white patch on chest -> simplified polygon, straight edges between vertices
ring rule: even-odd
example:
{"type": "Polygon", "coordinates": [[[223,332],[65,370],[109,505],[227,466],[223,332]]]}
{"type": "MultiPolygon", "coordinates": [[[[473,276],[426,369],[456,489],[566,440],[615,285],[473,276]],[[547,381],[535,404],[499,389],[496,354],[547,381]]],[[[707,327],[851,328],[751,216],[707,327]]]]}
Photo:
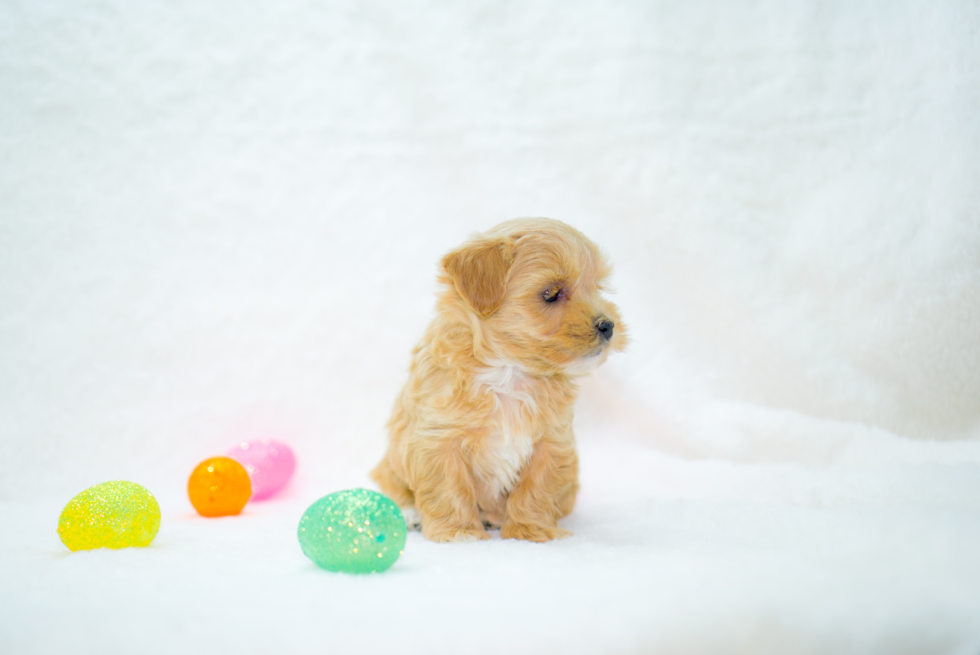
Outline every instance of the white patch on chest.
{"type": "Polygon", "coordinates": [[[494,396],[495,408],[488,418],[488,433],[484,449],[473,462],[479,476],[487,484],[489,493],[495,498],[511,491],[516,484],[521,471],[533,452],[533,440],[529,430],[530,417],[536,409],[536,403],[531,390],[531,383],[525,373],[513,365],[501,364],[481,369],[476,376],[476,382],[494,396]]]}
{"type": "Polygon", "coordinates": [[[502,363],[478,370],[475,377],[477,384],[486,387],[489,392],[493,393],[500,408],[518,403],[527,406],[528,410],[533,412],[535,408],[535,401],[533,396],[530,392],[530,382],[528,376],[517,366],[502,363]]]}

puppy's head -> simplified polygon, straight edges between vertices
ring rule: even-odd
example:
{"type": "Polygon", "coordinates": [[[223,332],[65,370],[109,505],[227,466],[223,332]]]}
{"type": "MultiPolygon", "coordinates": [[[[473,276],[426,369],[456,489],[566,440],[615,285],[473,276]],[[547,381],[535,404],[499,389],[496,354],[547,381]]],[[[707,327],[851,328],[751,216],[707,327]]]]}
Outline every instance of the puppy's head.
{"type": "Polygon", "coordinates": [[[515,364],[529,371],[542,374],[564,373],[574,375],[587,373],[603,362],[611,350],[622,350],[626,343],[625,332],[616,307],[600,295],[610,269],[596,246],[578,231],[558,221],[547,219],[519,219],[501,224],[492,230],[469,241],[443,258],[443,282],[449,285],[451,301],[469,315],[477,336],[476,348],[483,357],[515,364]]]}

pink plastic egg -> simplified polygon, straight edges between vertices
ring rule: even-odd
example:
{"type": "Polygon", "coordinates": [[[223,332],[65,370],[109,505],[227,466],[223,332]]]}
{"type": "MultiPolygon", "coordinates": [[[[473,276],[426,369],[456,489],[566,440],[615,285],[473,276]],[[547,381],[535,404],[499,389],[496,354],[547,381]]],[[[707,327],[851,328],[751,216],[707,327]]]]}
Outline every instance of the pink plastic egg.
{"type": "Polygon", "coordinates": [[[291,449],[283,443],[267,438],[255,441],[243,442],[227,452],[228,456],[241,464],[249,474],[252,487],[251,501],[267,499],[284,487],[291,477],[295,469],[295,457],[291,449]]]}

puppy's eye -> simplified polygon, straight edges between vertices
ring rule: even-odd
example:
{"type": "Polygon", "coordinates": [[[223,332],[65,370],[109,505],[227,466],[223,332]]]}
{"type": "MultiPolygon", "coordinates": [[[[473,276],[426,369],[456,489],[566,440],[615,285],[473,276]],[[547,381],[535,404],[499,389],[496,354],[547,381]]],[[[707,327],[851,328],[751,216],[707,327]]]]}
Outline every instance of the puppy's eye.
{"type": "Polygon", "coordinates": [[[558,300],[562,296],[563,292],[563,287],[556,285],[549,288],[542,293],[542,298],[545,302],[552,303],[558,300]]]}

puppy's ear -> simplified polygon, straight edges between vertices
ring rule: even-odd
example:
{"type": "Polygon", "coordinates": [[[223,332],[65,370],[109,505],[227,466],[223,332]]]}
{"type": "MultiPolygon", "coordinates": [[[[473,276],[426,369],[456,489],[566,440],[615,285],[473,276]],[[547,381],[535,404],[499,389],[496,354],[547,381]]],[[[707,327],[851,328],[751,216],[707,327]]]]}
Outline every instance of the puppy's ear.
{"type": "Polygon", "coordinates": [[[514,260],[512,242],[508,239],[497,239],[479,238],[444,256],[442,263],[443,268],[459,293],[475,312],[484,318],[494,313],[503,302],[509,272],[514,260]]]}

